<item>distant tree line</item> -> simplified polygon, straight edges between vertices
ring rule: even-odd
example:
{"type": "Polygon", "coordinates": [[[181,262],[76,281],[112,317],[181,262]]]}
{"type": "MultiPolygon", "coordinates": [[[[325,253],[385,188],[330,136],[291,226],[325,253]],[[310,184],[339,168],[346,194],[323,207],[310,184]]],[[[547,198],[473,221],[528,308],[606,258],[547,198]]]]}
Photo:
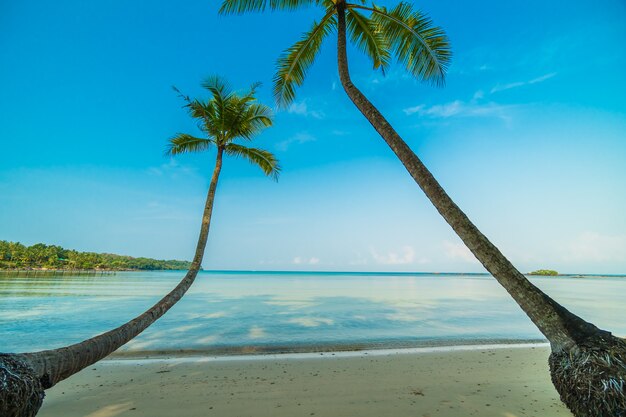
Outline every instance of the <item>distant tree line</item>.
{"type": "Polygon", "coordinates": [[[133,257],[104,253],[82,252],[65,248],[55,245],[49,245],[38,243],[31,246],[26,246],[18,242],[0,241],[0,269],[22,269],[35,268],[58,269],[95,269],[118,270],[183,270],[189,268],[191,262],[175,260],[159,260],[141,257],[133,257]]]}

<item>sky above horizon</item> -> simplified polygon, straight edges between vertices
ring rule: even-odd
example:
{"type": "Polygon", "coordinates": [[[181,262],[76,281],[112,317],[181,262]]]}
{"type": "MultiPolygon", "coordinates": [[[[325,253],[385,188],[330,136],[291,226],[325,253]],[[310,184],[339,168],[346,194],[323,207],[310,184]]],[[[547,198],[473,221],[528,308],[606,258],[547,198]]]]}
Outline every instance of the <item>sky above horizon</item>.
{"type": "MultiPolygon", "coordinates": [[[[194,97],[206,97],[199,84],[209,75],[222,74],[238,89],[260,80],[259,100],[270,105],[275,59],[321,16],[320,9],[305,9],[297,12],[218,16],[218,1],[84,2],[68,1],[1,2],[0,15],[0,239],[31,244],[42,242],[80,250],[172,259],[192,259],[204,201],[214,161],[213,153],[164,158],[165,141],[177,132],[198,133],[171,85],[194,97]]],[[[386,116],[467,215],[523,273],[544,267],[570,273],[626,273],[626,47],[626,4],[617,0],[593,4],[584,1],[464,2],[431,0],[413,3],[447,31],[454,55],[443,89],[415,81],[397,64],[383,77],[357,49],[348,50],[353,81],[386,116]]],[[[276,112],[274,126],[256,138],[256,145],[276,153],[284,170],[276,183],[242,160],[226,159],[219,185],[209,241],[203,265],[205,269],[382,271],[484,271],[343,92],[337,75],[335,35],[331,35],[291,107],[276,112]]]]}

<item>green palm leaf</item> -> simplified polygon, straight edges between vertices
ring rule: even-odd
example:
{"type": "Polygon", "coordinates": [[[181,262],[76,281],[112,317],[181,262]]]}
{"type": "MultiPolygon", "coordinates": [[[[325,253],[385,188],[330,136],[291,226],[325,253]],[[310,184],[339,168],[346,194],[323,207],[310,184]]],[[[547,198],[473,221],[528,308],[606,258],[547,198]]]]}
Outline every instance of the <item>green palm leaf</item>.
{"type": "Polygon", "coordinates": [[[242,119],[238,126],[238,129],[233,129],[236,133],[238,137],[245,139],[250,140],[263,129],[272,125],[272,112],[269,107],[259,103],[255,103],[248,106],[244,113],[242,111],[242,119]]]}
{"type": "Polygon", "coordinates": [[[295,87],[302,85],[308,69],[312,65],[325,37],[336,27],[336,17],[333,10],[325,15],[319,23],[315,23],[310,31],[304,34],[301,40],[285,51],[278,61],[277,66],[277,71],[274,77],[274,96],[279,107],[283,107],[292,102],[295,97],[295,87]]]}
{"type": "Polygon", "coordinates": [[[351,36],[351,41],[357,45],[373,62],[374,69],[380,68],[384,73],[389,64],[390,56],[388,39],[384,35],[381,27],[374,21],[361,14],[354,9],[349,9],[346,17],[347,29],[351,36]]]}
{"type": "Polygon", "coordinates": [[[225,146],[224,150],[227,155],[239,157],[243,157],[253,164],[259,166],[266,175],[271,177],[277,181],[281,169],[275,156],[268,151],[256,148],[251,148],[233,143],[230,143],[225,146]]]}
{"type": "Polygon", "coordinates": [[[410,4],[402,2],[390,10],[384,7],[369,7],[351,4],[347,5],[349,9],[362,9],[372,12],[371,19],[379,26],[397,58],[413,76],[419,79],[432,82],[437,85],[442,85],[445,80],[445,73],[451,59],[451,51],[447,36],[442,28],[433,25],[432,21],[424,14],[419,11],[415,11],[410,4]]]}
{"type": "Polygon", "coordinates": [[[229,84],[221,77],[215,75],[209,77],[202,83],[202,87],[211,92],[213,98],[204,106],[212,108],[212,113],[206,124],[209,129],[218,142],[224,140],[224,133],[228,124],[228,118],[234,116],[230,108],[233,104],[233,101],[237,101],[238,97],[232,90],[229,84]]]}
{"type": "Polygon", "coordinates": [[[224,14],[238,14],[255,11],[264,11],[268,8],[271,10],[293,10],[302,7],[321,4],[323,0],[225,0],[222,4],[219,10],[219,13],[224,14]]]}
{"type": "Polygon", "coordinates": [[[165,154],[171,156],[184,153],[199,152],[208,149],[214,142],[209,139],[198,138],[188,134],[180,133],[170,139],[167,145],[165,154]]]}

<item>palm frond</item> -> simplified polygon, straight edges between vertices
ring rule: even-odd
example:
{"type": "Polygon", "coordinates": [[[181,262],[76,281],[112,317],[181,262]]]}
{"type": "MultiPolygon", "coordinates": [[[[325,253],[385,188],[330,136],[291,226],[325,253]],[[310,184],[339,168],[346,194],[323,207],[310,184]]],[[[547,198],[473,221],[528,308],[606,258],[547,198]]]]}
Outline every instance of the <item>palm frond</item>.
{"type": "Polygon", "coordinates": [[[318,5],[322,3],[322,0],[225,0],[222,4],[219,10],[219,14],[241,14],[247,12],[262,12],[268,9],[273,10],[292,10],[313,5],[318,5]]]}
{"type": "Polygon", "coordinates": [[[247,96],[255,98],[254,97],[258,88],[260,88],[262,84],[262,83],[258,81],[256,82],[255,82],[250,86],[249,91],[246,95],[247,96]]]}
{"type": "Polygon", "coordinates": [[[329,11],[322,19],[319,23],[314,23],[310,31],[304,34],[301,40],[285,51],[279,59],[277,63],[277,71],[274,77],[274,94],[278,107],[284,107],[294,100],[295,96],[295,88],[303,83],[307,71],[313,63],[325,37],[336,27],[336,16],[333,11],[329,11]]]}
{"type": "Polygon", "coordinates": [[[241,109],[238,113],[239,116],[234,120],[229,133],[229,140],[231,141],[239,137],[248,140],[250,140],[262,130],[272,125],[272,111],[268,106],[258,103],[251,104],[247,104],[245,109],[241,109]]]}
{"type": "Polygon", "coordinates": [[[211,139],[198,138],[188,134],[179,133],[168,141],[165,154],[169,156],[185,153],[199,152],[208,149],[213,142],[211,139]]]}
{"type": "Polygon", "coordinates": [[[224,150],[227,155],[239,157],[243,157],[253,164],[259,166],[266,175],[271,177],[277,181],[281,169],[275,156],[271,152],[256,148],[251,148],[233,143],[230,143],[225,146],[224,150]]]}
{"type": "Polygon", "coordinates": [[[215,106],[210,105],[210,102],[206,103],[200,101],[196,99],[192,99],[188,96],[183,94],[177,87],[173,86],[173,90],[177,92],[179,97],[181,97],[186,103],[185,107],[189,112],[192,117],[198,119],[198,125],[199,129],[210,134],[213,137],[215,132],[210,127],[214,124],[211,122],[215,117],[215,106]]]}
{"type": "Polygon", "coordinates": [[[374,69],[381,69],[383,73],[389,65],[390,58],[389,43],[382,30],[375,22],[353,9],[349,9],[346,15],[347,29],[351,36],[351,41],[365,53],[372,60],[374,69]]]}
{"type": "Polygon", "coordinates": [[[215,75],[206,78],[201,86],[211,92],[213,98],[204,105],[212,110],[206,124],[207,129],[215,137],[218,142],[224,139],[224,133],[227,129],[228,119],[233,114],[229,114],[232,101],[237,99],[237,94],[235,94],[226,80],[219,76],[215,75]]]}
{"type": "Polygon", "coordinates": [[[210,91],[212,95],[214,100],[221,102],[227,100],[233,93],[233,92],[229,84],[224,78],[217,75],[212,75],[214,76],[207,77],[203,83],[202,82],[202,87],[210,91]]]}
{"type": "Polygon", "coordinates": [[[443,29],[433,25],[433,21],[420,11],[413,10],[412,5],[408,3],[402,2],[390,10],[384,7],[369,7],[352,4],[347,5],[349,9],[363,9],[371,12],[371,20],[377,24],[388,41],[394,54],[412,75],[419,79],[431,82],[437,85],[443,85],[445,81],[445,73],[451,59],[451,51],[448,39],[443,29]]]}
{"type": "Polygon", "coordinates": [[[191,101],[191,100],[189,96],[185,95],[174,85],[173,84],[172,88],[178,95],[181,98],[188,103],[191,101]]]}

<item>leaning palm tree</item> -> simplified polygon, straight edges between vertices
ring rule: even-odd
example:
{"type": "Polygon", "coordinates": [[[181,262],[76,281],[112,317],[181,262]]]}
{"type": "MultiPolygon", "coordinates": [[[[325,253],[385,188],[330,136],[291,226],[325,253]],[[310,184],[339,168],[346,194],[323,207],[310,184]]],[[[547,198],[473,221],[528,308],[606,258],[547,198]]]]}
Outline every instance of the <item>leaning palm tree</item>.
{"type": "Polygon", "coordinates": [[[205,102],[183,96],[191,116],[199,121],[199,127],[207,138],[199,138],[186,134],[179,134],[170,140],[166,154],[170,155],[207,150],[214,146],[217,150],[217,158],[204,209],[201,227],[195,254],[189,270],[177,286],[150,309],[122,326],[79,343],[58,349],[30,353],[12,354],[0,354],[0,417],[31,417],[36,415],[43,401],[45,390],[105,357],[135,337],[168,311],[185,293],[194,281],[201,266],[207,240],[216,188],[222,165],[223,154],[242,157],[259,166],[266,175],[276,178],[280,169],[274,156],[266,151],[233,143],[240,138],[249,141],[259,132],[272,124],[271,112],[267,106],[257,103],[254,96],[256,85],[248,92],[242,95],[233,92],[224,81],[217,77],[212,77],[202,85],[211,92],[212,98],[205,102]]]}
{"type": "Polygon", "coordinates": [[[442,86],[451,57],[448,40],[443,30],[433,24],[425,14],[414,9],[410,3],[402,2],[391,8],[369,5],[363,0],[355,0],[351,3],[341,0],[225,0],[219,12],[227,14],[269,10],[290,10],[310,6],[319,6],[323,12],[323,17],[279,58],[274,83],[274,93],[279,106],[286,106],[295,98],[295,88],[301,85],[323,42],[331,34],[336,30],[339,74],[342,85],[348,96],[396,155],[438,211],[475,256],[509,293],[550,342],[552,351],[549,361],[553,382],[563,401],[576,416],[626,416],[626,343],[578,317],[556,302],[527,280],[477,228],[452,200],[420,160],[378,110],[351,81],[346,46],[348,38],[371,59],[375,69],[387,70],[393,55],[417,79],[442,86]]]}

